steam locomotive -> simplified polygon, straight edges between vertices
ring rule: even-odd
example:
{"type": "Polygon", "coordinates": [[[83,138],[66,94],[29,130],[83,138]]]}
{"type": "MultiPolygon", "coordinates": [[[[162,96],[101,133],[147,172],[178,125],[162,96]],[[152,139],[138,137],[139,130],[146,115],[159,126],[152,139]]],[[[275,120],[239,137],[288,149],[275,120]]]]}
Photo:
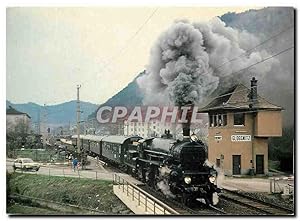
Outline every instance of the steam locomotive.
{"type": "MultiPolygon", "coordinates": [[[[173,139],[171,134],[168,132],[160,138],[144,138],[137,136],[107,136],[85,135],[80,135],[81,143],[80,141],[82,151],[93,156],[97,156],[104,161],[108,161],[113,164],[168,196],[181,200],[182,203],[188,205],[194,201],[199,200],[211,205],[216,205],[218,201],[217,193],[221,191],[216,184],[217,171],[213,168],[205,164],[207,157],[206,145],[194,135],[185,138],[181,141],[173,139]]],[[[77,146],[77,137],[75,134],[72,138],[72,145],[77,146]]]]}

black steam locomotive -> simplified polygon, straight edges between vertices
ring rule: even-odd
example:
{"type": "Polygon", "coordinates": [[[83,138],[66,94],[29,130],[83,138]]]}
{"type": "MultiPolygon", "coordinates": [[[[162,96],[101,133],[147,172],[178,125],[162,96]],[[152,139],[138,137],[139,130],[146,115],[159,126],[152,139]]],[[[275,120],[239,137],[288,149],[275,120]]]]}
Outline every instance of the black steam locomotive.
{"type": "MultiPolygon", "coordinates": [[[[184,139],[183,141],[173,140],[171,134],[167,133],[161,138],[144,138],[137,136],[108,136],[80,135],[81,142],[81,149],[85,152],[93,156],[99,156],[102,160],[111,162],[154,188],[161,191],[166,195],[179,199],[185,204],[189,204],[195,200],[199,200],[203,201],[207,204],[215,205],[218,201],[217,194],[220,190],[215,183],[217,174],[215,169],[206,165],[207,153],[205,144],[198,140],[195,135],[184,139]]],[[[77,146],[77,135],[72,136],[72,144],[77,146]]]]}

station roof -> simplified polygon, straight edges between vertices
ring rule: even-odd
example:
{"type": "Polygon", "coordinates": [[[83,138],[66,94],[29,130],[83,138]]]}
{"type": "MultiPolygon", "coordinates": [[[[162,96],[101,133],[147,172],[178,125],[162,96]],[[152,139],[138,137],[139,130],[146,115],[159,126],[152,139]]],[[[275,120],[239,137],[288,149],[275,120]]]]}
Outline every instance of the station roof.
{"type": "MultiPolygon", "coordinates": [[[[221,94],[215,98],[207,105],[199,110],[200,113],[213,111],[224,110],[248,110],[250,109],[249,105],[253,102],[250,101],[248,96],[250,92],[250,89],[246,87],[246,86],[242,84],[239,84],[235,86],[226,91],[225,93],[221,94]]],[[[282,110],[282,107],[273,104],[268,101],[259,95],[257,95],[257,102],[255,105],[255,109],[260,110],[282,110]]]]}

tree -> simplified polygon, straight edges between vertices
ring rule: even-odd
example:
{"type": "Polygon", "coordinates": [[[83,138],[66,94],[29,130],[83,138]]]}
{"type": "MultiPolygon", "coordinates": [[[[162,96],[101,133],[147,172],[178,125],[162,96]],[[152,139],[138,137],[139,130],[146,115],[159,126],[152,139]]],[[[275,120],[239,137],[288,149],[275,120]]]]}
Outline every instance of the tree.
{"type": "Polygon", "coordinates": [[[293,171],[294,145],[294,127],[291,127],[287,128],[283,128],[283,130],[282,137],[272,138],[269,141],[269,159],[271,160],[275,160],[280,161],[280,166],[281,170],[286,171],[293,171]]]}

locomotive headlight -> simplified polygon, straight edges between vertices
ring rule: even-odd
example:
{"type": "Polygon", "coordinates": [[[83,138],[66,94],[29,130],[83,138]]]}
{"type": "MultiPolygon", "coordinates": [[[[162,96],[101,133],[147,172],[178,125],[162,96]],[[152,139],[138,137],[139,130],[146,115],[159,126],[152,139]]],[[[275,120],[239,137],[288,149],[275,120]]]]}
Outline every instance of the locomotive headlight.
{"type": "Polygon", "coordinates": [[[216,176],[213,175],[209,177],[209,181],[212,183],[214,183],[216,179],[216,176]]]}
{"type": "Polygon", "coordinates": [[[184,178],[184,182],[187,184],[190,184],[192,179],[190,178],[192,177],[187,176],[184,178]]]}

